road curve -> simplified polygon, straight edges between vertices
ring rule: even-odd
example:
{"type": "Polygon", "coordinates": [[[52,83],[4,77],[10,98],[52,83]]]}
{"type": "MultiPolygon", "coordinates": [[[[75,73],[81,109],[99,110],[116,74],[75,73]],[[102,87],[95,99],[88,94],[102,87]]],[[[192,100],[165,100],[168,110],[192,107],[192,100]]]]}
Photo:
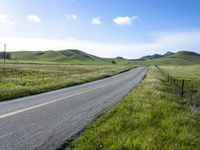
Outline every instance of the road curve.
{"type": "Polygon", "coordinates": [[[86,125],[103,112],[111,107],[125,96],[136,85],[143,79],[147,72],[147,69],[143,67],[139,67],[118,75],[108,78],[85,84],[68,88],[58,90],[36,95],[17,99],[0,103],[0,150],[53,150],[59,147],[68,139],[80,132],[84,127],[86,125]]]}

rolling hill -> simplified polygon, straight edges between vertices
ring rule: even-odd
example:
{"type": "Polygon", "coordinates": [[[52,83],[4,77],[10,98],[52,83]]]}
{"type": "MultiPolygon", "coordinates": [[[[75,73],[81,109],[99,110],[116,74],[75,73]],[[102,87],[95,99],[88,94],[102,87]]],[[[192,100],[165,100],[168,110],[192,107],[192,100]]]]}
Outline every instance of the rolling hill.
{"type": "Polygon", "coordinates": [[[163,55],[159,54],[149,55],[141,57],[139,60],[144,60],[155,59],[159,58],[173,55],[175,53],[173,53],[169,51],[163,55]]]}
{"type": "Polygon", "coordinates": [[[47,51],[25,51],[11,52],[11,60],[16,60],[25,63],[55,63],[74,64],[103,64],[112,63],[112,60],[98,57],[93,55],[91,55],[82,51],[76,50],[66,50],[56,51],[51,50],[47,51]]]}
{"type": "Polygon", "coordinates": [[[176,53],[168,52],[163,55],[157,54],[145,56],[139,59],[131,59],[133,60],[122,58],[123,57],[109,58],[103,58],[92,55],[79,50],[76,50],[72,49],[70,50],[65,50],[55,51],[51,50],[47,51],[24,51],[12,52],[10,53],[11,57],[11,61],[17,61],[20,63],[39,63],[68,64],[90,64],[97,65],[99,64],[104,65],[115,64],[122,65],[120,64],[127,65],[150,65],[154,64],[159,65],[191,65],[200,64],[200,54],[194,53],[196,52],[184,51],[180,51],[176,53]]]}
{"type": "Polygon", "coordinates": [[[149,65],[153,64],[160,65],[191,65],[200,64],[200,55],[196,53],[188,51],[179,51],[179,52],[172,54],[160,57],[161,58],[148,59],[140,61],[141,64],[145,64],[149,65]]]}
{"type": "Polygon", "coordinates": [[[91,55],[81,51],[75,50],[67,50],[55,51],[51,50],[49,51],[27,51],[11,52],[11,57],[12,59],[25,60],[40,61],[57,62],[62,62],[72,60],[82,60],[80,61],[89,60],[102,61],[102,59],[98,57],[91,55]]]}
{"type": "Polygon", "coordinates": [[[54,63],[73,64],[125,64],[130,63],[128,60],[119,58],[103,58],[92,55],[79,50],[72,49],[70,50],[65,50],[55,51],[51,50],[47,51],[25,51],[11,52],[11,60],[15,61],[19,61],[22,63],[54,63]]]}

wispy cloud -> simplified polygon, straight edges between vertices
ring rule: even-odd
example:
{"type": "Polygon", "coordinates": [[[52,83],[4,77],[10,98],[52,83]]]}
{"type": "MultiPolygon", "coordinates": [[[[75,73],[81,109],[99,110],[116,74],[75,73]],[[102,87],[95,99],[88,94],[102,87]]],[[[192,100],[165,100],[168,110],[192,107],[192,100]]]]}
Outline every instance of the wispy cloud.
{"type": "Polygon", "coordinates": [[[73,14],[67,14],[66,16],[67,20],[73,20],[74,21],[78,19],[78,16],[73,14]]]}
{"type": "Polygon", "coordinates": [[[101,25],[102,23],[101,18],[100,17],[96,17],[92,19],[92,24],[95,25],[101,25]]]}
{"type": "Polygon", "coordinates": [[[158,33],[151,38],[153,38],[152,42],[145,42],[128,44],[112,43],[97,42],[81,40],[74,38],[69,37],[64,39],[57,40],[43,39],[35,39],[19,38],[11,37],[13,38],[4,37],[0,37],[0,44],[7,43],[9,51],[14,50],[44,50],[53,49],[57,50],[64,49],[79,49],[92,54],[103,57],[111,57],[122,56],[128,58],[138,58],[145,55],[159,53],[163,54],[167,51],[175,52],[181,50],[186,50],[195,51],[200,53],[199,49],[200,45],[200,29],[199,31],[187,32],[174,32],[158,33]]]}
{"type": "Polygon", "coordinates": [[[114,18],[113,21],[115,24],[122,25],[130,25],[135,21],[139,20],[139,17],[137,16],[131,16],[133,17],[126,16],[122,17],[121,16],[114,18]]]}
{"type": "Polygon", "coordinates": [[[29,15],[27,16],[27,20],[32,23],[41,23],[42,21],[38,16],[33,14],[34,15],[29,15]]]}
{"type": "Polygon", "coordinates": [[[0,14],[0,24],[11,24],[11,25],[15,24],[15,22],[11,20],[9,16],[6,14],[0,14]]]}

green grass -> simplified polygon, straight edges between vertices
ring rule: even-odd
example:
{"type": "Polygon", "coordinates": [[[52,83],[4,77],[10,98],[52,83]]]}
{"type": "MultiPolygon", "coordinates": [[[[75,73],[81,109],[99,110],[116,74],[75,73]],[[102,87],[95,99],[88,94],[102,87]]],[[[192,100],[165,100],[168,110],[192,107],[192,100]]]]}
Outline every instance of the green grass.
{"type": "Polygon", "coordinates": [[[127,70],[131,68],[131,66],[111,66],[79,65],[50,65],[18,64],[19,65],[13,64],[7,64],[6,66],[0,65],[0,101],[7,100],[19,97],[45,92],[53,90],[67,87],[84,83],[111,76],[127,70]]]}
{"type": "Polygon", "coordinates": [[[194,86],[194,90],[195,89],[198,91],[194,94],[194,98],[193,98],[197,105],[200,106],[200,74],[200,65],[194,65],[192,66],[171,66],[165,67],[167,66],[163,66],[159,67],[166,73],[169,74],[179,80],[185,80],[185,91],[184,98],[187,100],[189,96],[189,91],[192,85],[194,86]]]}
{"type": "Polygon", "coordinates": [[[182,103],[179,97],[174,91],[174,88],[167,83],[162,81],[165,79],[155,67],[150,67],[148,74],[146,79],[126,97],[112,108],[86,127],[79,137],[69,144],[68,149],[83,150],[162,150],[200,150],[200,116],[199,112],[193,113],[187,105],[182,103]]]}

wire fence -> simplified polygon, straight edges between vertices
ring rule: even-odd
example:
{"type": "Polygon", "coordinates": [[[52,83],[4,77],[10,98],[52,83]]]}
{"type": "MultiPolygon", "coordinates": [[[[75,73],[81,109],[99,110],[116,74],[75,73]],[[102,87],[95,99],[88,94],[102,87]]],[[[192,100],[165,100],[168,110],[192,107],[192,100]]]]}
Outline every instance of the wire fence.
{"type": "Polygon", "coordinates": [[[199,92],[198,88],[194,84],[188,83],[187,84],[187,80],[183,79],[178,79],[175,77],[174,77],[156,65],[155,66],[166,78],[166,83],[167,81],[170,85],[176,87],[173,89],[177,90],[175,92],[183,99],[185,99],[187,103],[191,106],[193,110],[197,110],[195,109],[199,106],[198,95],[199,97],[199,92]]]}

